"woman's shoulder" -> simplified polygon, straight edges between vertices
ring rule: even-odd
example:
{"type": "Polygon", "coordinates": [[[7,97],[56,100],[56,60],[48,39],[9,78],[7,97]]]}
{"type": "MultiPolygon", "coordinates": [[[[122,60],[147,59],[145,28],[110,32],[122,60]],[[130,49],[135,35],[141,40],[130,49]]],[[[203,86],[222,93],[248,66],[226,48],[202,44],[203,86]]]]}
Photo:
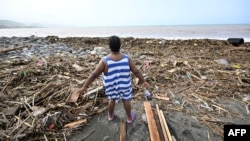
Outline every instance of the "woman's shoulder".
{"type": "Polygon", "coordinates": [[[129,58],[130,58],[128,54],[123,54],[124,57],[129,58]]]}

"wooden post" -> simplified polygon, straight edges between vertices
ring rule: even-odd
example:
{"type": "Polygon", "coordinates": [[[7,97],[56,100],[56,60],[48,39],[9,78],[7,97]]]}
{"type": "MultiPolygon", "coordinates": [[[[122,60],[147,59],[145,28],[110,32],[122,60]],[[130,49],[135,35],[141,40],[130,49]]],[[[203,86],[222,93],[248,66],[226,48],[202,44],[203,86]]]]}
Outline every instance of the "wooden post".
{"type": "Polygon", "coordinates": [[[150,103],[151,102],[144,102],[144,106],[147,119],[149,129],[150,135],[150,137],[151,141],[160,141],[160,137],[158,132],[158,128],[157,128],[156,124],[152,110],[150,103]]]}
{"type": "Polygon", "coordinates": [[[123,118],[120,123],[120,141],[126,141],[126,124],[123,118]]]}

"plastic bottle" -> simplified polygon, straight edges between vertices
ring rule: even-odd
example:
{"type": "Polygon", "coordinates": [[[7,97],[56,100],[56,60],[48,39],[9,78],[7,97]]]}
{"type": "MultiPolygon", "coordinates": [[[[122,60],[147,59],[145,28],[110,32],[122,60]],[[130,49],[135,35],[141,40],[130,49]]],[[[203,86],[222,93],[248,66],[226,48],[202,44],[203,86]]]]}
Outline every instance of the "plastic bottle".
{"type": "Polygon", "coordinates": [[[152,97],[150,93],[146,88],[144,91],[147,101],[148,100],[152,100],[152,97]]]}

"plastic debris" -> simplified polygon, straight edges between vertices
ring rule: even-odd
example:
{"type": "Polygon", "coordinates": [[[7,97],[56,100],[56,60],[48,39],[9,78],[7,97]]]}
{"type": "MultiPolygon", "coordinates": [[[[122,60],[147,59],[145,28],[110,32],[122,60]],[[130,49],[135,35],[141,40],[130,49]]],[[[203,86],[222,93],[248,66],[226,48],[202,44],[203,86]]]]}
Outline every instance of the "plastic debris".
{"type": "Polygon", "coordinates": [[[33,106],[32,108],[33,112],[33,116],[37,116],[42,114],[47,110],[43,107],[41,107],[33,106]]]}
{"type": "Polygon", "coordinates": [[[217,59],[219,60],[214,60],[219,64],[224,65],[228,65],[229,64],[227,60],[228,59],[217,59]]]}

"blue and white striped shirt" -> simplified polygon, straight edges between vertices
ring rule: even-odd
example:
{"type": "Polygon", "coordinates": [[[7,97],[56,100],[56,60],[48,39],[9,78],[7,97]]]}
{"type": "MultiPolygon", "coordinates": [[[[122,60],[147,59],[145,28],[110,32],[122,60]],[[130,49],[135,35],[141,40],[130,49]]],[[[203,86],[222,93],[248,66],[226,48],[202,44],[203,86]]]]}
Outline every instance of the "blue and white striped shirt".
{"type": "Polygon", "coordinates": [[[132,87],[131,76],[130,71],[129,60],[127,55],[123,55],[125,56],[120,60],[119,61],[115,61],[111,60],[107,55],[104,59],[104,60],[107,64],[108,68],[108,70],[107,74],[102,73],[102,77],[105,89],[105,92],[109,99],[119,100],[122,99],[127,100],[131,99],[132,93],[132,87]]]}

